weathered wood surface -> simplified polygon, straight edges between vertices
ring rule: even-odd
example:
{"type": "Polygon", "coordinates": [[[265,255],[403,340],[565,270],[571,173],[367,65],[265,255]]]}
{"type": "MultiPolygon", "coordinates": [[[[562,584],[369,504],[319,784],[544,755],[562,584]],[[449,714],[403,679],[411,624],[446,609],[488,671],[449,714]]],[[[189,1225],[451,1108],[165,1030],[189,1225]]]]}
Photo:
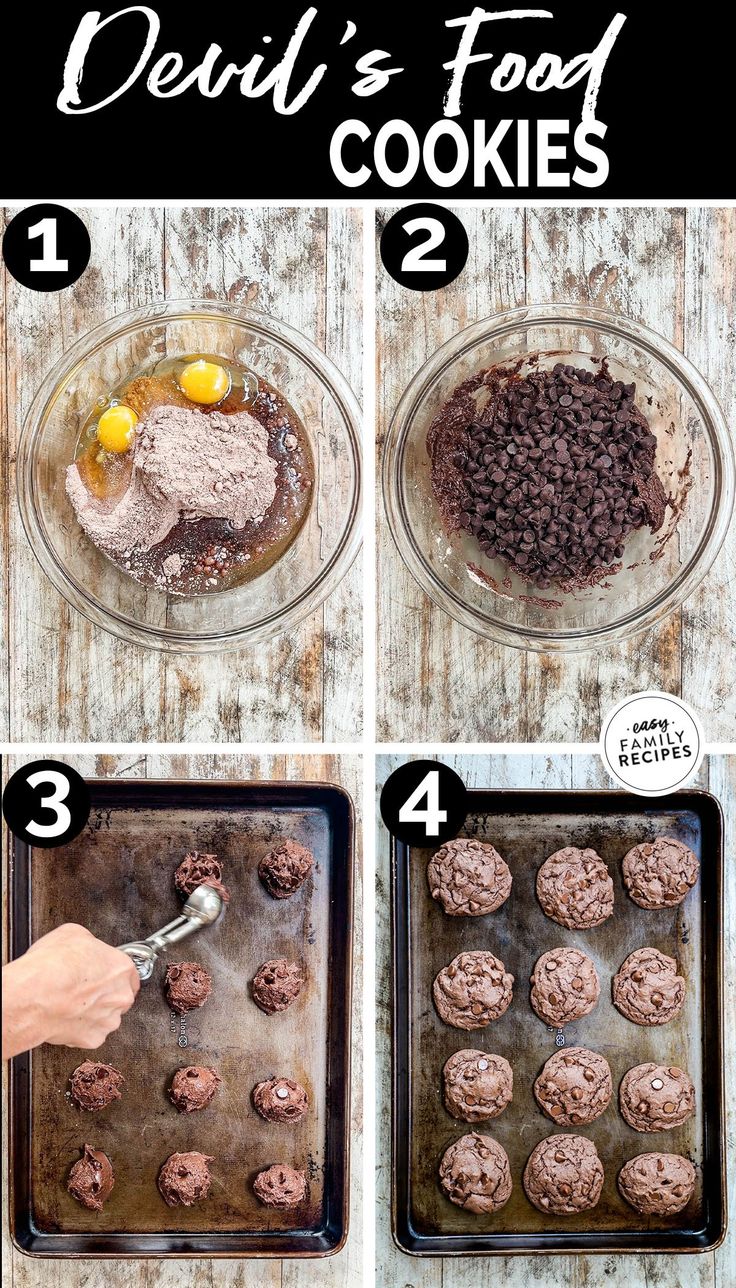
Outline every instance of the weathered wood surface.
{"type": "Polygon", "coordinates": [[[41,573],[22,531],[15,498],[15,445],[25,411],[45,373],[69,345],[93,326],[126,309],[165,298],[202,297],[238,301],[272,313],[312,338],[335,361],[359,396],[361,383],[362,219],[360,211],[337,209],[104,208],[81,211],[92,236],[91,266],[74,286],[58,294],[31,293],[3,272],[6,412],[2,419],[2,508],[3,672],[9,668],[9,691],[1,689],[0,738],[11,740],[214,742],[349,741],[359,732],[361,717],[361,579],[360,558],[328,602],[297,628],[256,648],[219,656],[166,658],[125,644],[94,627],[69,608],[41,573]]]}
{"type": "MultiPolygon", "coordinates": [[[[248,756],[225,754],[192,757],[183,753],[174,755],[124,756],[100,755],[69,756],[64,759],[85,775],[100,777],[180,778],[329,781],[339,783],[351,794],[356,810],[356,874],[354,928],[354,968],[352,1034],[353,1084],[351,1135],[351,1208],[349,1237],[344,1251],[325,1260],[302,1260],[122,1259],[115,1262],[33,1259],[18,1252],[10,1243],[7,1207],[7,1152],[3,1166],[3,1201],[2,1234],[3,1285],[7,1288],[118,1288],[354,1288],[361,1284],[362,1212],[362,863],[361,840],[362,769],[359,756],[248,756]]],[[[3,1139],[7,1140],[7,1065],[3,1065],[3,1139]]],[[[9,757],[5,773],[10,774],[32,757],[9,757]]],[[[5,863],[3,867],[3,906],[7,888],[5,863]]],[[[3,907],[3,940],[6,923],[3,907]]]]}
{"type": "MultiPolygon", "coordinates": [[[[729,1288],[736,1283],[736,1186],[733,1182],[733,1152],[736,1127],[736,968],[730,947],[736,939],[736,866],[732,860],[736,820],[736,757],[714,756],[704,761],[696,784],[713,792],[724,807],[726,828],[725,897],[725,958],[724,1021],[726,1074],[727,1146],[729,1153],[729,1232],[723,1245],[715,1253],[680,1255],[593,1256],[413,1258],[398,1252],[390,1234],[390,1125],[391,1119],[390,860],[388,836],[379,819],[376,898],[377,920],[377,1147],[377,1288],[528,1288],[702,1288],[729,1288]]],[[[612,784],[596,755],[439,756],[462,776],[468,787],[560,789],[610,788],[612,784]]],[[[404,756],[378,756],[377,777],[380,786],[404,756]]]]}
{"type": "MultiPolygon", "coordinates": [[[[456,209],[469,234],[470,252],[465,272],[445,290],[426,294],[402,289],[378,266],[378,456],[395,406],[412,376],[439,345],[473,321],[510,307],[552,300],[591,303],[633,317],[674,341],[706,376],[733,427],[736,422],[736,212],[732,209],[491,209],[456,209]]],[[[379,506],[378,589],[378,739],[389,741],[589,741],[598,737],[602,715],[626,693],[653,688],[681,695],[700,713],[709,741],[731,741],[736,707],[733,674],[736,640],[736,524],[708,577],[679,613],[627,643],[574,657],[524,653],[491,644],[458,625],[423,595],[400,560],[379,506]]],[[[388,213],[378,211],[378,231],[388,213]]]]}

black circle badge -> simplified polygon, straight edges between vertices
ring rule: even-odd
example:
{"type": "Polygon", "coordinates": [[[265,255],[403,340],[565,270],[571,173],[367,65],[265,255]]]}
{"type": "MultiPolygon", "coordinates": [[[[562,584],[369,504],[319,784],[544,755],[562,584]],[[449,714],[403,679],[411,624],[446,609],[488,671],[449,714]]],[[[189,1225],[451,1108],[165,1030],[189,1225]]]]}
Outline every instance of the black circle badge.
{"type": "Polygon", "coordinates": [[[464,823],[468,811],[467,792],[462,779],[449,767],[436,761],[426,760],[415,760],[401,766],[390,775],[381,792],[380,809],[385,826],[394,837],[408,845],[417,847],[438,846],[455,837],[464,823]]]}
{"type": "Polygon", "coordinates": [[[49,848],[61,846],[74,839],[86,825],[91,807],[89,787],[77,771],[62,762],[51,760],[36,760],[24,766],[13,774],[6,785],[2,800],[3,815],[12,835],[34,847],[49,848]]]}
{"type": "Polygon", "coordinates": [[[419,291],[437,290],[448,285],[461,273],[467,260],[469,248],[468,238],[464,225],[455,214],[439,205],[428,203],[417,203],[403,208],[392,216],[383,230],[380,241],[380,253],[383,264],[390,276],[402,286],[419,291]]]}
{"type": "Polygon", "coordinates": [[[36,204],[19,212],[8,225],[2,241],[2,255],[8,271],[22,285],[35,291],[55,292],[72,285],[84,272],[89,262],[91,251],[90,237],[86,226],[78,215],[65,207],[53,204],[36,204]]]}

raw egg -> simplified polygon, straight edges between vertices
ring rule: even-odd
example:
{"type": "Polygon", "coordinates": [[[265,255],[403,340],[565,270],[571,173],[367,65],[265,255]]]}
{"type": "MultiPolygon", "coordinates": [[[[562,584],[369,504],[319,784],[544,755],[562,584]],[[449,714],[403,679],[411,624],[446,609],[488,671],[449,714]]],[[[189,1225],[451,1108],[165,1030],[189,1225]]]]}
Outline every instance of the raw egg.
{"type": "Polygon", "coordinates": [[[199,404],[211,405],[219,402],[227,396],[231,386],[231,379],[227,370],[218,364],[202,359],[198,359],[186,365],[180,373],[178,382],[181,389],[190,400],[199,404]]]}
{"type": "Polygon", "coordinates": [[[131,446],[138,417],[131,408],[123,404],[118,404],[110,407],[101,415],[97,427],[97,437],[102,447],[106,450],[113,453],[125,453],[131,446]]]}

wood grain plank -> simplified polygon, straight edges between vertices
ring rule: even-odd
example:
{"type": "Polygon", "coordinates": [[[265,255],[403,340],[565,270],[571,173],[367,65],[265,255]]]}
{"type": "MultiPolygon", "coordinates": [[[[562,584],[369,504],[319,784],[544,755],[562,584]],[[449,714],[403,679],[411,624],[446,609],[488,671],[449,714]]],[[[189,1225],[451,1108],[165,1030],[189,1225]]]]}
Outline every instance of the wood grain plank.
{"type": "MultiPolygon", "coordinates": [[[[688,210],[686,254],[685,351],[717,394],[733,439],[736,414],[736,210],[696,209],[688,210]]],[[[683,647],[682,670],[683,693],[702,718],[709,741],[733,741],[734,715],[733,671],[736,654],[736,525],[732,522],[722,551],[704,582],[683,606],[683,647]]]]}
{"type": "Polygon", "coordinates": [[[8,643],[10,662],[9,728],[11,740],[109,740],[113,736],[134,741],[158,728],[163,696],[161,661],[155,654],[135,650],[94,627],[66,606],[39,568],[23,533],[15,498],[15,451],[22,419],[38,387],[51,365],[76,338],[117,312],[152,301],[163,294],[163,227],[159,211],[104,208],[81,211],[91,235],[92,253],[89,269],[75,285],[54,295],[28,291],[8,276],[6,283],[6,315],[8,430],[11,460],[9,487],[3,503],[9,507],[9,558],[10,566],[8,643]]]}

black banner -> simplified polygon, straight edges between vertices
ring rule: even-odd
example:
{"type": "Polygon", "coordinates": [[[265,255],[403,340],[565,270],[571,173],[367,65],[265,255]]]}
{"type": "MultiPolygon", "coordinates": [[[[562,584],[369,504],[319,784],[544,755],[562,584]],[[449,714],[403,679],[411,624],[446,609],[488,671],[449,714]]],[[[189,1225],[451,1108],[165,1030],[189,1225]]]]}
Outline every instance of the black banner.
{"type": "Polygon", "coordinates": [[[418,5],[293,3],[258,5],[217,1],[195,8],[169,0],[136,5],[100,0],[98,9],[70,2],[40,11],[21,4],[4,21],[4,187],[7,198],[308,199],[385,197],[510,199],[730,199],[734,194],[733,165],[724,162],[733,112],[725,87],[732,76],[730,42],[712,5],[687,10],[670,4],[557,2],[507,9],[453,2],[418,5]]]}

